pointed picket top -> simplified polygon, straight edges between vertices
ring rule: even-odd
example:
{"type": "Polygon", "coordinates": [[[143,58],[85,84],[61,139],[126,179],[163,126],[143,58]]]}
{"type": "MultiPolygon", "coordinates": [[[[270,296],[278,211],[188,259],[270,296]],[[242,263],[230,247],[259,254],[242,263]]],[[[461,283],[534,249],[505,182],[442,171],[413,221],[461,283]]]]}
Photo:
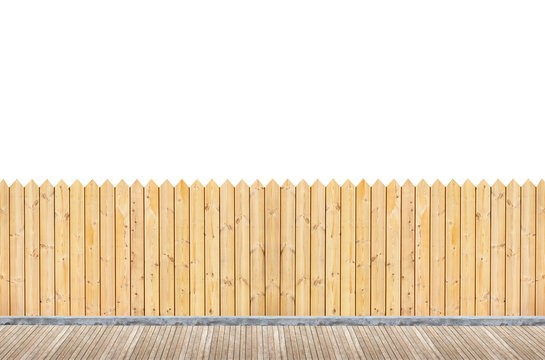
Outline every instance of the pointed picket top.
{"type": "Polygon", "coordinates": [[[398,182],[395,179],[393,180],[388,184],[387,188],[390,189],[396,189],[400,188],[400,186],[398,182]]]}
{"type": "Polygon", "coordinates": [[[417,184],[417,188],[428,188],[430,187],[428,183],[423,179],[417,184]]]}
{"type": "Polygon", "coordinates": [[[188,188],[188,186],[184,180],[180,180],[176,185],[176,187],[183,188],[181,189],[185,188],[188,188]]]}
{"type": "Polygon", "coordinates": [[[339,187],[338,183],[334,180],[336,179],[333,179],[328,183],[327,188],[335,187],[339,187]]]}
{"type": "Polygon", "coordinates": [[[94,187],[98,188],[98,187],[97,183],[93,180],[92,180],[84,187],[89,188],[96,188],[94,187]]]}
{"type": "Polygon", "coordinates": [[[354,184],[348,179],[343,183],[342,188],[345,189],[351,189],[355,188],[354,184]]]}
{"type": "Polygon", "coordinates": [[[38,186],[35,181],[31,179],[24,187],[26,189],[34,188],[38,188],[38,186]]]}
{"type": "Polygon", "coordinates": [[[46,179],[42,185],[40,187],[41,190],[43,188],[45,190],[49,189],[53,189],[54,188],[50,181],[46,179]]]}
{"type": "Polygon", "coordinates": [[[458,183],[453,179],[447,184],[447,187],[459,187],[458,183]]]}
{"type": "Polygon", "coordinates": [[[407,179],[403,184],[402,187],[405,188],[413,188],[415,187],[413,183],[409,180],[411,179],[407,179]]]}
{"type": "Polygon", "coordinates": [[[282,183],[282,188],[295,188],[295,185],[288,179],[287,178],[283,184],[282,183]]]}
{"type": "Polygon", "coordinates": [[[67,184],[61,179],[56,186],[56,188],[68,188],[67,184]]]}
{"type": "Polygon", "coordinates": [[[166,180],[162,183],[160,187],[163,188],[168,187],[172,187],[172,185],[168,179],[166,180]]]}
{"type": "Polygon", "coordinates": [[[237,189],[245,189],[249,188],[248,184],[243,180],[240,180],[236,186],[237,189]]]}
{"type": "Polygon", "coordinates": [[[372,186],[375,187],[385,187],[385,186],[378,178],[372,186]]]}
{"type": "Polygon", "coordinates": [[[358,188],[362,187],[366,188],[364,187],[370,187],[370,185],[365,181],[367,180],[362,179],[358,184],[357,186],[358,188]]]}
{"type": "Polygon", "coordinates": [[[143,187],[141,183],[140,183],[138,179],[136,179],[131,186],[131,188],[134,188],[139,187],[139,188],[143,187]]]}
{"type": "Polygon", "coordinates": [[[152,180],[149,180],[147,184],[146,183],[146,187],[153,188],[158,188],[157,184],[152,180]]]}
{"type": "Polygon", "coordinates": [[[542,179],[538,182],[537,187],[539,188],[543,188],[545,185],[545,181],[542,179]]]}
{"type": "Polygon", "coordinates": [[[219,188],[219,187],[213,179],[212,179],[207,183],[206,187],[207,189],[214,188],[212,189],[218,188],[219,188]]]}
{"type": "Polygon", "coordinates": [[[484,179],[480,181],[477,187],[479,188],[488,187],[489,187],[489,185],[484,179]]]}
{"type": "Polygon", "coordinates": [[[533,182],[529,179],[527,179],[523,185],[523,188],[531,187],[535,187],[534,186],[533,182]]]}
{"type": "Polygon", "coordinates": [[[101,186],[101,188],[113,188],[113,184],[107,179],[101,186]]]}
{"type": "Polygon", "coordinates": [[[271,179],[267,185],[266,187],[279,187],[278,183],[273,179],[271,179]]]}
{"type": "Polygon", "coordinates": [[[23,187],[19,180],[16,179],[10,186],[11,187],[21,187],[21,188],[23,187]]]}
{"type": "Polygon", "coordinates": [[[470,188],[475,188],[475,185],[468,179],[463,183],[462,187],[467,189],[470,188]]]}
{"type": "Polygon", "coordinates": [[[226,180],[221,186],[220,188],[223,189],[234,189],[234,187],[230,181],[228,180],[226,180]]]}
{"type": "Polygon", "coordinates": [[[521,186],[515,181],[517,180],[513,179],[512,179],[507,186],[509,188],[516,188],[521,186]]]}
{"type": "Polygon", "coordinates": [[[431,187],[434,188],[440,187],[444,187],[443,183],[439,180],[437,179],[432,185],[431,187]]]}
{"type": "Polygon", "coordinates": [[[316,180],[312,185],[311,187],[313,188],[320,187],[324,187],[324,186],[320,180],[316,180]]]}
{"type": "Polygon", "coordinates": [[[5,189],[9,188],[9,187],[4,179],[2,179],[2,181],[0,183],[0,189],[5,189]]]}
{"type": "Polygon", "coordinates": [[[257,189],[262,188],[264,187],[260,181],[258,180],[256,180],[251,186],[252,189],[259,188],[257,189]]]}
{"type": "Polygon", "coordinates": [[[76,179],[72,184],[70,187],[70,188],[74,187],[75,188],[83,188],[83,187],[82,183],[78,180],[76,179]]]}
{"type": "Polygon", "coordinates": [[[492,187],[496,188],[501,187],[505,187],[505,186],[499,179],[495,181],[492,187]]]}
{"type": "Polygon", "coordinates": [[[128,184],[122,179],[123,180],[120,180],[118,184],[117,183],[116,188],[128,188],[128,184]]]}
{"type": "Polygon", "coordinates": [[[310,189],[310,185],[303,179],[297,184],[296,188],[298,192],[301,191],[306,191],[310,189]]]}
{"type": "Polygon", "coordinates": [[[504,196],[505,191],[505,187],[503,183],[498,179],[499,180],[496,180],[492,186],[492,191],[493,195],[498,197],[501,198],[504,196]]]}

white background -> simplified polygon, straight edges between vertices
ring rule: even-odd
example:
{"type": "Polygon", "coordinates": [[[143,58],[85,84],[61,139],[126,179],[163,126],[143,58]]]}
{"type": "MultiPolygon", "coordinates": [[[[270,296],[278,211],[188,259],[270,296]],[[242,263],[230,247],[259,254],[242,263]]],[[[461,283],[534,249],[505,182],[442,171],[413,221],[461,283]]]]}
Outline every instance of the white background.
{"type": "Polygon", "coordinates": [[[68,1],[0,1],[0,178],[11,181],[80,180],[144,181],[215,180],[277,181],[306,179],[368,181],[412,180],[475,181],[539,180],[545,173],[545,1],[437,1],[280,1],[118,1],[114,0],[68,1]]]}

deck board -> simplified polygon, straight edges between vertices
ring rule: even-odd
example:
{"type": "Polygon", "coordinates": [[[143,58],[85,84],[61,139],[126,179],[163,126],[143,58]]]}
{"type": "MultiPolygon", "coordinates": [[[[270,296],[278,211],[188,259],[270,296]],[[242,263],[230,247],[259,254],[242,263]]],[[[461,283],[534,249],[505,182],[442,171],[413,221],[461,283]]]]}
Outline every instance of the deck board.
{"type": "Polygon", "coordinates": [[[12,325],[0,327],[0,358],[13,359],[211,359],[243,359],[247,358],[266,359],[409,359],[545,359],[545,327],[531,326],[516,327],[512,326],[497,327],[491,326],[431,326],[425,327],[405,326],[206,326],[91,326],[12,325]]]}

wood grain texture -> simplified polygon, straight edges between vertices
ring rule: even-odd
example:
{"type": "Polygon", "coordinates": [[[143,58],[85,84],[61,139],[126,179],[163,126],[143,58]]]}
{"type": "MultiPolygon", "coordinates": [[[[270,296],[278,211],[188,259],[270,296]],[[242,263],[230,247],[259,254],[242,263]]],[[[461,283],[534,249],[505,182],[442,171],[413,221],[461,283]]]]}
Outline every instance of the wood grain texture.
{"type": "Polygon", "coordinates": [[[362,180],[357,186],[356,191],[356,201],[355,208],[356,223],[355,234],[355,258],[356,262],[355,273],[355,278],[356,294],[355,296],[356,316],[369,316],[371,313],[371,286],[370,288],[371,275],[371,188],[368,183],[362,180]]]}
{"type": "Polygon", "coordinates": [[[85,187],[84,200],[84,216],[85,262],[85,280],[86,284],[85,289],[85,315],[90,316],[99,316],[100,314],[100,228],[100,223],[99,202],[100,198],[98,185],[93,180],[85,187]]]}
{"type": "Polygon", "coordinates": [[[520,246],[521,236],[521,232],[520,228],[521,222],[521,187],[515,181],[511,181],[508,185],[506,191],[506,316],[520,316],[521,262],[521,250],[520,246]]]}
{"type": "Polygon", "coordinates": [[[355,187],[350,181],[346,181],[341,188],[341,218],[340,251],[340,315],[345,316],[354,316],[356,310],[355,297],[356,293],[355,278],[355,233],[356,213],[355,202],[356,200],[355,187]]]}
{"type": "Polygon", "coordinates": [[[235,191],[233,186],[228,180],[220,187],[220,234],[220,271],[221,277],[220,281],[221,290],[220,288],[221,298],[220,310],[222,316],[236,316],[235,281],[235,191]]]}
{"type": "Polygon", "coordinates": [[[491,188],[491,316],[505,316],[505,283],[506,231],[505,225],[506,213],[506,199],[505,186],[497,180],[491,188]]]}
{"type": "Polygon", "coordinates": [[[0,316],[10,316],[10,189],[6,182],[3,179],[0,183],[0,316]]]}
{"type": "Polygon", "coordinates": [[[445,314],[445,188],[443,184],[437,181],[431,186],[431,209],[430,218],[431,222],[430,227],[430,295],[430,316],[441,316],[445,314]]]}
{"type": "Polygon", "coordinates": [[[536,315],[541,316],[545,315],[545,183],[542,179],[538,184],[536,190],[536,257],[535,255],[536,263],[536,282],[535,286],[536,296],[536,315]]]}
{"type": "Polygon", "coordinates": [[[115,297],[115,204],[114,186],[107,180],[100,188],[100,281],[100,312],[102,316],[114,316],[116,308],[115,297]]]}
{"type": "Polygon", "coordinates": [[[174,237],[175,269],[175,316],[188,316],[191,314],[190,309],[190,190],[186,183],[182,180],[175,186],[175,232],[174,237]]]}
{"type": "Polygon", "coordinates": [[[262,316],[266,314],[265,285],[265,193],[263,185],[259,181],[255,181],[250,188],[250,274],[251,278],[250,285],[250,315],[260,315],[262,316]]]}
{"type": "Polygon", "coordinates": [[[401,187],[396,181],[392,181],[388,186],[386,192],[386,304],[386,315],[391,316],[399,316],[401,308],[401,187]]]}
{"type": "Polygon", "coordinates": [[[70,266],[70,315],[75,316],[83,316],[86,314],[85,295],[86,282],[85,277],[86,270],[85,269],[85,221],[84,188],[80,181],[75,181],[70,187],[69,195],[70,197],[70,242],[69,246],[70,258],[69,262],[70,266]]]}
{"type": "Polygon", "coordinates": [[[55,285],[55,314],[58,316],[70,316],[70,221],[70,210],[69,187],[62,181],[55,186],[54,193],[54,228],[55,236],[54,243],[55,265],[54,277],[55,285]]]}
{"type": "Polygon", "coordinates": [[[371,315],[382,316],[386,315],[386,221],[386,188],[379,180],[372,185],[372,192],[371,229],[371,315]]]}
{"type": "Polygon", "coordinates": [[[235,276],[236,316],[250,316],[250,193],[249,186],[244,182],[240,180],[235,189],[235,276]]]}
{"type": "Polygon", "coordinates": [[[136,181],[131,185],[130,192],[130,232],[131,254],[130,262],[131,264],[131,316],[145,316],[145,252],[144,229],[145,224],[144,215],[144,188],[140,182],[136,181]]]}
{"type": "Polygon", "coordinates": [[[144,259],[145,279],[144,283],[145,313],[146,316],[158,316],[160,313],[159,305],[160,299],[159,286],[160,288],[159,271],[160,252],[159,245],[159,190],[157,185],[152,180],[145,186],[144,193],[144,241],[145,261],[144,259]]]}
{"type": "Polygon", "coordinates": [[[160,252],[159,259],[160,263],[159,270],[159,287],[160,291],[159,312],[160,316],[171,316],[175,315],[175,243],[174,245],[175,221],[174,188],[170,182],[166,181],[160,186],[159,217],[159,246],[160,252]]]}
{"type": "Polygon", "coordinates": [[[280,186],[273,180],[267,184],[265,191],[265,279],[266,283],[265,287],[266,297],[266,315],[271,316],[276,316],[280,315],[280,297],[281,243],[281,237],[280,232],[281,228],[280,203],[280,186]]]}
{"type": "Polygon", "coordinates": [[[475,240],[475,229],[476,191],[475,187],[470,181],[466,181],[463,185],[461,191],[461,267],[460,290],[460,299],[461,303],[460,314],[464,316],[475,316],[475,271],[476,258],[475,249],[476,245],[475,240]]]}
{"type": "Polygon", "coordinates": [[[429,302],[430,293],[430,227],[431,199],[430,186],[424,181],[420,181],[416,188],[416,206],[415,253],[415,315],[422,316],[428,316],[430,312],[430,300],[429,302]]]}
{"type": "Polygon", "coordinates": [[[325,261],[326,237],[326,197],[324,185],[317,180],[311,187],[311,271],[310,306],[310,316],[321,316],[325,315],[325,261]]]}
{"type": "Polygon", "coordinates": [[[296,298],[295,284],[296,274],[296,190],[294,185],[288,180],[281,186],[280,203],[280,237],[280,278],[280,315],[287,316],[294,316],[296,307],[295,302],[296,298]]]}
{"type": "Polygon", "coordinates": [[[490,314],[490,232],[491,228],[490,217],[490,196],[491,194],[490,187],[485,181],[481,181],[477,187],[476,194],[476,283],[476,316],[486,316],[490,314]]]}
{"type": "Polygon", "coordinates": [[[39,229],[40,225],[39,210],[39,187],[33,180],[26,185],[24,190],[25,194],[25,211],[24,216],[25,222],[24,226],[25,248],[25,259],[24,263],[25,269],[25,316],[40,316],[40,233],[39,229]]]}
{"type": "Polygon", "coordinates": [[[205,315],[210,316],[220,316],[220,242],[219,219],[219,187],[214,181],[210,181],[205,188],[205,201],[204,212],[205,228],[204,232],[205,250],[205,315]]]}
{"type": "Polygon", "coordinates": [[[445,289],[446,293],[445,298],[445,315],[450,316],[456,316],[460,314],[460,256],[461,252],[460,239],[460,220],[461,213],[460,204],[461,198],[460,187],[456,182],[452,181],[447,185],[446,192],[446,227],[445,232],[446,236],[445,241],[445,282],[446,280],[445,289]]]}
{"type": "Polygon", "coordinates": [[[46,181],[40,187],[40,242],[40,312],[42,316],[55,316],[55,241],[54,206],[54,188],[50,182],[46,181]]]}
{"type": "Polygon", "coordinates": [[[341,219],[340,214],[341,210],[340,187],[333,179],[326,187],[326,220],[325,261],[325,316],[338,316],[340,312],[340,258],[341,260],[340,247],[341,219]]]}
{"type": "Polygon", "coordinates": [[[415,186],[408,180],[402,185],[401,208],[401,273],[401,316],[415,316],[415,310],[415,245],[415,186]]]}
{"type": "Polygon", "coordinates": [[[131,313],[131,248],[130,230],[131,226],[130,211],[130,192],[129,187],[123,180],[115,186],[115,279],[115,288],[116,308],[115,312],[116,316],[129,316],[131,313]]]}
{"type": "Polygon", "coordinates": [[[296,188],[295,203],[295,257],[295,315],[300,316],[310,316],[310,311],[311,256],[311,210],[310,187],[305,181],[301,181],[296,188]]]}
{"type": "Polygon", "coordinates": [[[521,259],[525,259],[521,263],[521,316],[531,316],[535,315],[536,306],[535,301],[535,273],[536,269],[535,262],[536,256],[535,252],[536,248],[536,190],[534,184],[528,181],[522,185],[521,208],[521,259]]]}

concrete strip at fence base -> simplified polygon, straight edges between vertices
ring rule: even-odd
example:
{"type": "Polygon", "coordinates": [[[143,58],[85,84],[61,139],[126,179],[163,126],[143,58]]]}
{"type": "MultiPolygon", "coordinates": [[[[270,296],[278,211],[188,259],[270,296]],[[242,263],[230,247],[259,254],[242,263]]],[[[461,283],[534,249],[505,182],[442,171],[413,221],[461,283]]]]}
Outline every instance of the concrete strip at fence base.
{"type": "Polygon", "coordinates": [[[171,316],[143,317],[137,316],[109,317],[105,316],[97,317],[57,317],[24,316],[20,317],[0,317],[0,325],[175,325],[198,326],[232,326],[247,325],[258,326],[278,326],[307,325],[318,326],[322,325],[339,326],[343,325],[356,326],[360,325],[371,326],[545,326],[545,317],[540,316],[528,317],[420,317],[380,317],[376,316],[370,317],[302,317],[270,316],[238,317],[217,316],[201,317],[181,317],[171,316]]]}

